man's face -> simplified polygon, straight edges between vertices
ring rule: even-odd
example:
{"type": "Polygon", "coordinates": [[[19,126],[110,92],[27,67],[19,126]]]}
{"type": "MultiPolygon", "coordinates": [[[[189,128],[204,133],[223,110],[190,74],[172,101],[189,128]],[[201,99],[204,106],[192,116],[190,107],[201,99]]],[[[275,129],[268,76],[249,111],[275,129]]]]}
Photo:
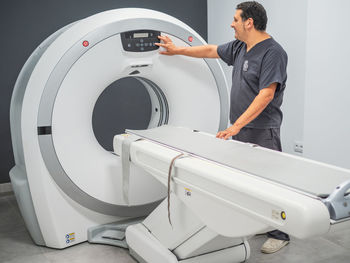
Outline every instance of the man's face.
{"type": "Polygon", "coordinates": [[[231,26],[235,31],[235,38],[241,41],[244,41],[246,33],[245,22],[243,22],[241,16],[242,10],[237,9],[235,14],[234,17],[233,22],[232,20],[231,26]]]}

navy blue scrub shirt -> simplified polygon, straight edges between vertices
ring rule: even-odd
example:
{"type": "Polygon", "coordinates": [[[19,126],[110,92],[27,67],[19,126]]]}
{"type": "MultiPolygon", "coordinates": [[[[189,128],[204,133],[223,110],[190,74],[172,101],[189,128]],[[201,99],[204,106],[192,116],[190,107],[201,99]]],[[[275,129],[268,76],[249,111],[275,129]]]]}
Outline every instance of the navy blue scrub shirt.
{"type": "Polygon", "coordinates": [[[287,55],[283,48],[272,38],[267,39],[258,43],[247,52],[245,43],[238,40],[235,40],[219,46],[217,50],[219,57],[230,66],[233,66],[232,75],[232,85],[230,97],[230,122],[233,124],[246,110],[261,90],[268,87],[273,83],[277,83],[277,86],[274,98],[258,117],[244,127],[262,129],[278,128],[281,126],[283,115],[280,108],[282,103],[284,90],[286,86],[287,74],[286,70],[288,59],[287,55]]]}

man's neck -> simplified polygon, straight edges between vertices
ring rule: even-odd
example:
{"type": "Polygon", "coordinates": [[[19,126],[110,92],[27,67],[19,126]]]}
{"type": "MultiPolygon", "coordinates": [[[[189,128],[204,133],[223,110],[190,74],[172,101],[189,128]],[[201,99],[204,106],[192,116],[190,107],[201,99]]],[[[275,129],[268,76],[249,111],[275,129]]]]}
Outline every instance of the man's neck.
{"type": "Polygon", "coordinates": [[[271,38],[271,36],[264,31],[263,32],[259,31],[254,31],[256,32],[251,32],[251,34],[247,40],[245,41],[247,48],[247,52],[251,49],[257,44],[267,39],[271,38]]]}

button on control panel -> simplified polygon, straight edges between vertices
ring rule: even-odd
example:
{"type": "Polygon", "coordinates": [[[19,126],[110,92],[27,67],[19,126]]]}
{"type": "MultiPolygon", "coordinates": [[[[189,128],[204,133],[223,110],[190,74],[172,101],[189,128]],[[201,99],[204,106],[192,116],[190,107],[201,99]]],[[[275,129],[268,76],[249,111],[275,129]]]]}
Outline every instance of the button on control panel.
{"type": "Polygon", "coordinates": [[[135,31],[130,31],[121,33],[121,39],[124,51],[135,52],[143,52],[155,50],[159,48],[159,47],[155,45],[155,43],[159,43],[161,41],[157,38],[160,34],[160,32],[159,31],[147,30],[139,30],[135,31]]]}

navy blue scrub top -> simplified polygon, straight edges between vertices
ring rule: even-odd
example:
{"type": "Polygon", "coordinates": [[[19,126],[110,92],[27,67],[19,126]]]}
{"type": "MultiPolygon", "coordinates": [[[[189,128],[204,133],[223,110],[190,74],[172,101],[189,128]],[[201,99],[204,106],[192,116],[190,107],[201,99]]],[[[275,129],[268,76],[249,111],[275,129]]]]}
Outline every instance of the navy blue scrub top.
{"type": "Polygon", "coordinates": [[[232,75],[232,85],[230,99],[230,122],[233,124],[250,105],[261,89],[268,87],[273,83],[277,83],[277,87],[274,98],[259,116],[244,127],[261,129],[278,128],[281,126],[283,115],[280,108],[283,100],[283,93],[286,85],[287,75],[286,71],[288,58],[286,52],[272,37],[260,42],[247,52],[245,43],[238,40],[235,40],[222,45],[218,46],[217,52],[221,59],[229,65],[233,66],[232,75]]]}

